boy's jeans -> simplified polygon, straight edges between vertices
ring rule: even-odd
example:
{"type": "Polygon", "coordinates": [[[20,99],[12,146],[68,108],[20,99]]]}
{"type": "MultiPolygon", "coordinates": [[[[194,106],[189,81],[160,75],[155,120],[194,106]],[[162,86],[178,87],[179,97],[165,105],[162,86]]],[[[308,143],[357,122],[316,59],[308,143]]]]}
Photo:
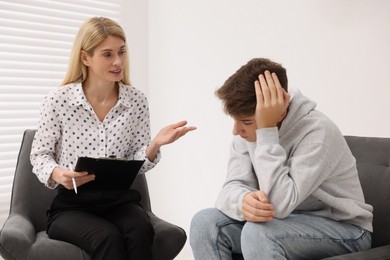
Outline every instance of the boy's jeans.
{"type": "Polygon", "coordinates": [[[371,232],[354,225],[308,214],[297,213],[293,213],[284,219],[275,219],[270,222],[262,223],[242,222],[229,218],[216,208],[211,208],[200,211],[193,217],[190,232],[190,243],[196,260],[227,260],[232,259],[232,253],[243,254],[244,258],[250,260],[255,260],[259,259],[263,260],[270,259],[274,260],[285,259],[320,259],[325,257],[339,255],[371,248],[371,232]]]}

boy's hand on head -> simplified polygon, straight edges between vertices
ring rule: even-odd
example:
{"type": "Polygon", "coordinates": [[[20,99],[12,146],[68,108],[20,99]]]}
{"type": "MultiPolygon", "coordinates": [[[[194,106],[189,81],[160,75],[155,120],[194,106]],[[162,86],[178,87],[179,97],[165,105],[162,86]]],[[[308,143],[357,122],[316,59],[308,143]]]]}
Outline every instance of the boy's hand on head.
{"type": "Polygon", "coordinates": [[[288,105],[290,100],[290,96],[282,87],[275,73],[270,73],[269,71],[265,71],[264,74],[260,74],[258,78],[255,82],[255,88],[257,103],[255,114],[257,129],[272,127],[276,127],[280,121],[282,121],[286,113],[288,105]]]}
{"type": "Polygon", "coordinates": [[[272,220],[275,215],[274,209],[272,204],[270,204],[266,195],[264,192],[259,190],[259,191],[250,192],[245,195],[242,205],[242,212],[244,217],[246,221],[253,222],[268,222],[272,220]]]}

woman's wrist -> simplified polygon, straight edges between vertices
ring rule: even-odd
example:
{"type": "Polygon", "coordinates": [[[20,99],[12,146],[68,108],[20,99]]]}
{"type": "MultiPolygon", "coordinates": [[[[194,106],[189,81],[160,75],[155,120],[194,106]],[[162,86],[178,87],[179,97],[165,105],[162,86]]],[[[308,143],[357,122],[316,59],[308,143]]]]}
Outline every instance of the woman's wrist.
{"type": "Polygon", "coordinates": [[[150,162],[152,162],[156,159],[159,149],[160,151],[161,145],[158,144],[153,140],[148,146],[146,150],[146,155],[150,162]]]}
{"type": "Polygon", "coordinates": [[[59,183],[59,180],[60,172],[64,170],[61,167],[57,166],[53,169],[51,176],[50,175],[50,179],[53,181],[57,183],[59,183]]]}

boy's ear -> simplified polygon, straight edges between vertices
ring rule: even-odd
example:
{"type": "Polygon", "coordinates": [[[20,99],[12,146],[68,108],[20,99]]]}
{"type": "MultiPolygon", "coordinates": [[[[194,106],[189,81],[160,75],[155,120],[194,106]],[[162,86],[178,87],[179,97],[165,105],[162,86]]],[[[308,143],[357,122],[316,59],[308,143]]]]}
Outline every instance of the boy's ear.
{"type": "Polygon", "coordinates": [[[281,123],[283,121],[287,114],[289,110],[289,105],[291,100],[291,96],[290,95],[287,91],[283,90],[284,94],[285,108],[285,109],[281,116],[280,115],[280,120],[277,122],[281,123]]]}
{"type": "Polygon", "coordinates": [[[82,63],[86,66],[89,66],[89,57],[87,53],[83,50],[81,50],[80,55],[80,59],[82,63]]]}
{"type": "Polygon", "coordinates": [[[287,106],[283,113],[281,114],[278,122],[281,123],[282,123],[282,122],[287,115],[289,107],[290,107],[288,104],[287,106]]]}
{"type": "Polygon", "coordinates": [[[288,106],[281,115],[278,122],[281,123],[284,119],[286,116],[288,112],[288,106]]]}

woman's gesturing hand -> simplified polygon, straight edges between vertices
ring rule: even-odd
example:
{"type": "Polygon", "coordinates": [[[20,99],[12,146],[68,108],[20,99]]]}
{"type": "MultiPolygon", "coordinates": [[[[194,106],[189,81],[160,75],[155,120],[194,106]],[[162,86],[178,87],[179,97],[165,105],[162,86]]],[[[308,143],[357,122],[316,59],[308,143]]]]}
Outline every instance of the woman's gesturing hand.
{"type": "Polygon", "coordinates": [[[181,121],[174,124],[171,124],[161,129],[159,132],[149,145],[146,152],[147,156],[150,161],[154,161],[157,155],[157,153],[161,146],[175,142],[177,140],[188,133],[189,131],[193,131],[197,128],[194,126],[185,126],[187,125],[187,121],[181,121]]]}

